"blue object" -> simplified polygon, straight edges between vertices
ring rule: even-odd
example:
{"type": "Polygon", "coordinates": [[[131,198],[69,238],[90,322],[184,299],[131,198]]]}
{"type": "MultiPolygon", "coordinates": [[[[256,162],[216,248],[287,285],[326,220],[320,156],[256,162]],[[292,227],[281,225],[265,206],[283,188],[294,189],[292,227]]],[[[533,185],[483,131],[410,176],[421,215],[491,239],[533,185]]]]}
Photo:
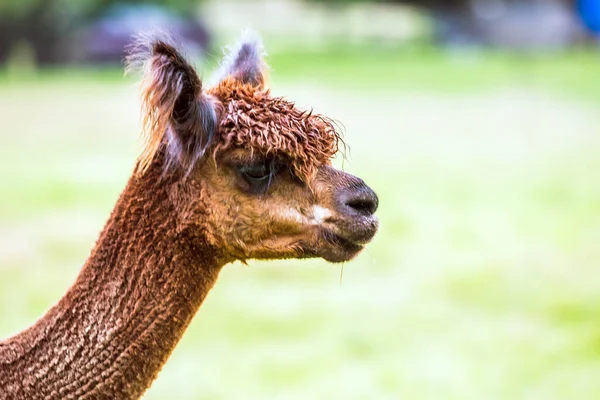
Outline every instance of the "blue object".
{"type": "Polygon", "coordinates": [[[600,0],[578,0],[577,6],[578,12],[582,20],[587,28],[596,34],[600,34],[600,0]]]}

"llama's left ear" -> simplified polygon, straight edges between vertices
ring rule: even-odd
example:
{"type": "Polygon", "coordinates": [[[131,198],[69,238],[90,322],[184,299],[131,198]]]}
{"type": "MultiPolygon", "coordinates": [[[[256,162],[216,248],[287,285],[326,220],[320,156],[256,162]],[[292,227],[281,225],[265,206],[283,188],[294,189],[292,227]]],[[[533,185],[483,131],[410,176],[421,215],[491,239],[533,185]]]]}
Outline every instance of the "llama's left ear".
{"type": "Polygon", "coordinates": [[[151,39],[135,43],[127,60],[127,69],[141,68],[143,72],[142,92],[145,147],[138,164],[137,171],[144,171],[149,167],[161,145],[166,144],[167,153],[166,168],[178,162],[188,173],[209,147],[216,131],[217,117],[214,104],[203,91],[202,83],[193,66],[165,39],[151,39]]]}
{"type": "Polygon", "coordinates": [[[229,77],[230,77],[243,83],[255,86],[263,86],[266,81],[266,76],[268,68],[264,60],[266,54],[260,37],[255,31],[247,31],[242,34],[242,38],[236,46],[228,50],[215,77],[210,82],[217,83],[229,77]]]}

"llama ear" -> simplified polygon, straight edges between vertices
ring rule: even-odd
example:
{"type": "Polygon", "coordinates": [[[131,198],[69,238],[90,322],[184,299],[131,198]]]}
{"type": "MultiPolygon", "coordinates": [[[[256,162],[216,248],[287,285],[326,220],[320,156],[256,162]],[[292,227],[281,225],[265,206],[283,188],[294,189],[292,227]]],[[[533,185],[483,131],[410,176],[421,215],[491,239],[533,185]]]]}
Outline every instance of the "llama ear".
{"type": "Polygon", "coordinates": [[[137,170],[142,172],[148,168],[162,144],[166,143],[168,152],[166,163],[167,168],[177,162],[189,173],[195,164],[203,155],[211,143],[216,130],[217,118],[213,101],[202,91],[202,83],[194,68],[166,39],[139,40],[130,50],[130,54],[127,58],[127,71],[137,68],[143,70],[142,90],[143,116],[145,147],[138,164],[137,170]]]}
{"type": "Polygon", "coordinates": [[[268,68],[264,60],[266,54],[260,37],[255,31],[247,31],[242,34],[242,38],[235,47],[227,49],[219,70],[216,74],[216,78],[211,79],[211,82],[217,83],[229,77],[231,77],[241,82],[255,86],[263,86],[266,81],[266,73],[268,68]]]}

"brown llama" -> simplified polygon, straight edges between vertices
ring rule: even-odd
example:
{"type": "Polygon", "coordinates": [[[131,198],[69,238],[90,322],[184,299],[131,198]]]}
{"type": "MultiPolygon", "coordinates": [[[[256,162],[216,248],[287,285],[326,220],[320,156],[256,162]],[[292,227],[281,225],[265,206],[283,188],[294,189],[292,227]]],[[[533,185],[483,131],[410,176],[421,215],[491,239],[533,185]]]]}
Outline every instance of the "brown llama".
{"type": "Polygon", "coordinates": [[[235,260],[321,257],[334,263],[352,259],[375,234],[379,223],[373,215],[379,203],[375,193],[360,179],[331,167],[331,159],[337,151],[340,138],[329,118],[297,109],[291,101],[271,96],[266,84],[261,42],[255,35],[249,35],[225,58],[216,84],[205,90],[193,67],[166,40],[154,39],[137,46],[129,61],[144,68],[142,89],[145,149],[95,246],[77,278],[64,297],[35,324],[19,334],[0,343],[0,399],[138,399],[156,377],[217,278],[222,266],[235,260]]]}

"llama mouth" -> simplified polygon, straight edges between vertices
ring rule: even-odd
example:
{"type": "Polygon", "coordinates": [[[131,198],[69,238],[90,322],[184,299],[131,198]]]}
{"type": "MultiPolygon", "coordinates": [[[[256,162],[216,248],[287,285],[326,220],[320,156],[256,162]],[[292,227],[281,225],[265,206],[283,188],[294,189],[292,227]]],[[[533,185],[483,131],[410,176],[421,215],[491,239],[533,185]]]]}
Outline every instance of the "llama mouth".
{"type": "Polygon", "coordinates": [[[328,231],[324,231],[322,234],[323,241],[328,244],[327,248],[320,252],[320,256],[327,261],[336,263],[337,262],[344,262],[352,259],[364,249],[364,244],[358,243],[338,234],[328,231]]]}
{"type": "Polygon", "coordinates": [[[364,248],[364,244],[363,243],[355,242],[334,233],[329,241],[329,242],[333,244],[337,245],[349,251],[359,251],[363,249],[364,248]]]}

